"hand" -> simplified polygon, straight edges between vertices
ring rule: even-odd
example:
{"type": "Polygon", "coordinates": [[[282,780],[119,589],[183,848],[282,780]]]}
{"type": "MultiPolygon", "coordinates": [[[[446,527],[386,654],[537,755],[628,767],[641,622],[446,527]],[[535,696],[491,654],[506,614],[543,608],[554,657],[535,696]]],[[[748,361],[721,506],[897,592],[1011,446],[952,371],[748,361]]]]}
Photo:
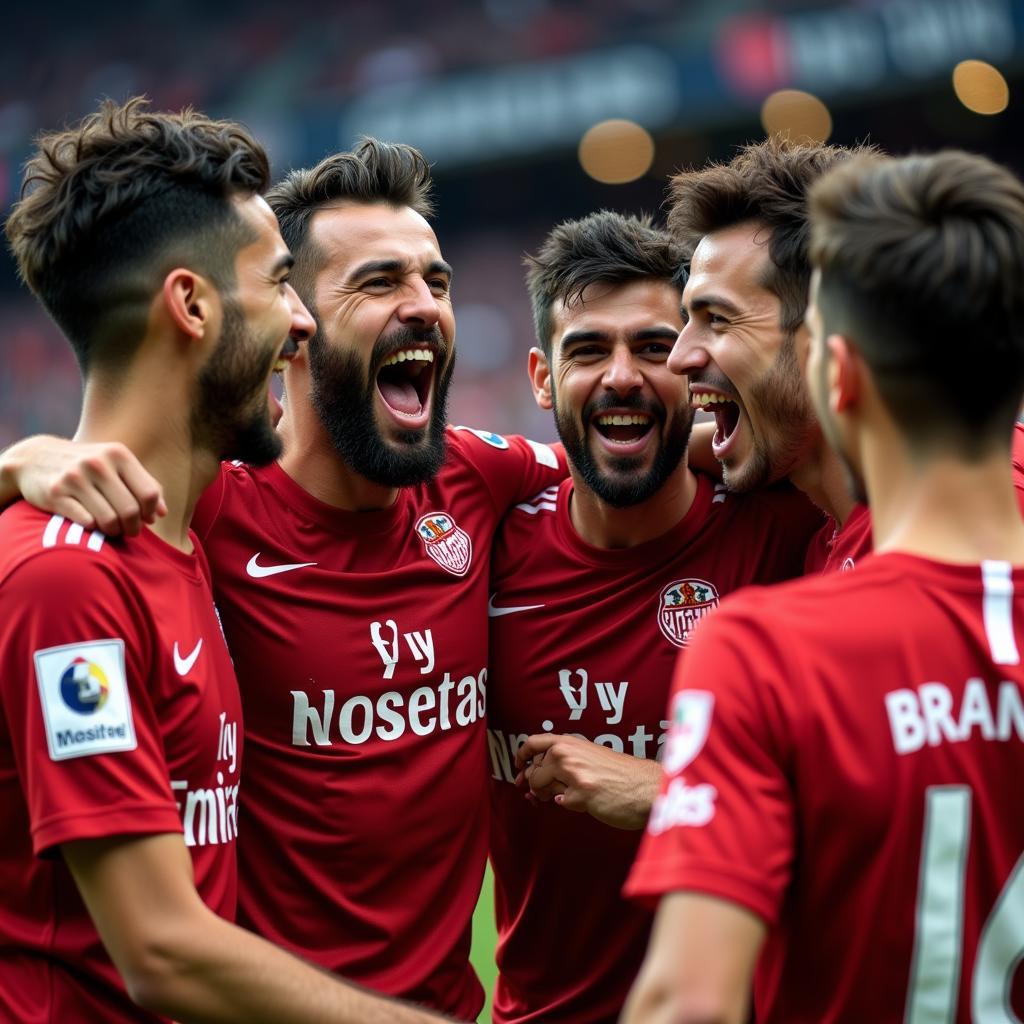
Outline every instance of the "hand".
{"type": "Polygon", "coordinates": [[[536,734],[529,737],[517,752],[516,761],[519,772],[515,783],[529,785],[531,796],[542,801],[552,800],[568,810],[589,813],[598,820],[617,828],[633,830],[644,828],[661,780],[661,765],[657,762],[628,755],[571,735],[536,734]]]}
{"type": "Polygon", "coordinates": [[[42,435],[23,440],[5,450],[0,457],[0,505],[20,495],[31,504],[43,510],[64,516],[90,529],[95,528],[108,535],[137,535],[143,523],[153,523],[157,516],[167,515],[161,487],[125,445],[116,442],[82,443],[42,435]]]}

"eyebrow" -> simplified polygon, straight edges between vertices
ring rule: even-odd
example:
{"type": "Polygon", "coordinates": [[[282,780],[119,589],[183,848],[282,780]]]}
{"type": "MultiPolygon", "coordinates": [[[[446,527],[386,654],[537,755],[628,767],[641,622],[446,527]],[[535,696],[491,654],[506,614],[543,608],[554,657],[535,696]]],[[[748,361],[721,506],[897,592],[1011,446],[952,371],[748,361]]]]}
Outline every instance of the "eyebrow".
{"type": "MultiPolygon", "coordinates": [[[[630,341],[641,341],[658,340],[670,338],[674,340],[679,332],[676,328],[666,325],[659,325],[654,327],[644,328],[629,334],[630,341]]],[[[596,330],[573,330],[566,333],[559,342],[559,348],[563,349],[573,344],[606,340],[608,336],[607,332],[596,330]]]]}
{"type": "MultiPolygon", "coordinates": [[[[353,281],[374,273],[399,273],[405,269],[405,264],[397,259],[384,259],[365,262],[355,268],[348,276],[349,281],[353,281]]],[[[431,262],[426,269],[427,275],[440,273],[446,275],[449,279],[453,279],[453,269],[445,260],[438,259],[431,262]]]]}
{"type": "Polygon", "coordinates": [[[274,264],[270,276],[275,277],[285,270],[292,268],[295,263],[294,257],[291,253],[287,253],[279,258],[274,264]]]}
{"type": "MultiPolygon", "coordinates": [[[[724,309],[731,313],[736,314],[741,312],[740,308],[734,303],[720,296],[712,294],[700,297],[693,300],[690,304],[690,311],[694,312],[714,306],[724,309]]],[[[687,315],[685,307],[682,312],[687,315]]]]}

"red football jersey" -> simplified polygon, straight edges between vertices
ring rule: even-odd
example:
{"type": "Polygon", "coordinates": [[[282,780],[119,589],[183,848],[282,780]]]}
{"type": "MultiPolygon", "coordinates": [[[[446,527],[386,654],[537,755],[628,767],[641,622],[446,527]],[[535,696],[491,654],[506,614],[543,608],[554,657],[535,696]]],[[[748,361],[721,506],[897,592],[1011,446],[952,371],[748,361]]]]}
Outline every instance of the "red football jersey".
{"type": "Polygon", "coordinates": [[[663,536],[629,549],[598,549],[581,540],[569,518],[570,479],[517,507],[506,519],[495,548],[491,606],[491,661],[488,739],[492,778],[491,859],[495,874],[500,970],[495,1003],[496,1021],[595,1022],[616,1020],[646,948],[650,914],[618,897],[643,833],[618,830],[550,803],[532,805],[513,784],[515,751],[529,733],[573,733],[633,756],[653,758],[660,752],[666,722],[662,721],[674,665],[699,622],[731,591],[750,582],[773,582],[800,574],[808,538],[821,521],[821,513],[797,492],[788,488],[733,496],[699,474],[696,497],[686,516],[663,536]]]}
{"type": "Polygon", "coordinates": [[[891,553],[866,557],[853,573],[811,578],[770,589],[753,588],[728,601],[700,634],[676,677],[664,763],[666,777],[627,890],[645,897],[693,889],[743,905],[771,927],[755,980],[754,1003],[760,1024],[897,1024],[905,1021],[1008,1022],[1024,1018],[1024,819],[1020,787],[1024,774],[1024,570],[999,561],[964,567],[891,553]]]}
{"type": "Polygon", "coordinates": [[[197,890],[212,910],[232,920],[235,912],[237,801],[241,753],[240,700],[214,607],[207,568],[199,547],[192,556],[172,548],[147,529],[136,539],[113,540],[18,503],[0,516],[0,643],[0,851],[0,1020],[26,1022],[157,1021],[132,1003],[103,946],[58,849],[67,841],[121,835],[183,832],[192,857],[197,890]]]}
{"type": "MultiPolygon", "coordinates": [[[[821,529],[812,539],[808,548],[804,574],[826,573],[838,570],[846,571],[854,568],[859,560],[873,550],[873,542],[870,512],[866,505],[857,504],[842,527],[838,527],[835,520],[829,517],[821,529]]],[[[1014,430],[1011,453],[1014,484],[1022,514],[1024,514],[1024,424],[1016,423],[1014,430]]]]}
{"type": "Polygon", "coordinates": [[[484,995],[468,961],[471,920],[486,860],[487,597],[492,541],[498,522],[510,506],[565,475],[563,459],[551,447],[483,432],[451,430],[446,463],[433,482],[403,489],[392,508],[365,512],[344,512],[317,501],[275,465],[260,470],[230,465],[204,496],[194,520],[213,568],[217,598],[242,690],[247,732],[246,798],[242,809],[240,921],[276,943],[374,989],[434,1006],[467,1020],[476,1017],[484,995]]]}
{"type": "Polygon", "coordinates": [[[873,545],[871,515],[867,505],[857,504],[841,528],[830,515],[825,523],[812,539],[807,551],[804,569],[806,575],[828,573],[834,571],[847,571],[854,568],[857,562],[872,551],[873,545]]]}

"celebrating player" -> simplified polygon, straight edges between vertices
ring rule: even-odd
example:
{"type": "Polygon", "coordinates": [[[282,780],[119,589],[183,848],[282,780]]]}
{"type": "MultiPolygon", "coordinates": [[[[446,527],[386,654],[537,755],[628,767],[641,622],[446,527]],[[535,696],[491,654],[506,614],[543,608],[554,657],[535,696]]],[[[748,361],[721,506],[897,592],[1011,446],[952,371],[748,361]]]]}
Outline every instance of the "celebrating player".
{"type": "MultiPolygon", "coordinates": [[[[808,229],[807,191],[824,172],[853,156],[874,152],[873,148],[796,144],[774,137],[744,147],[730,163],[678,174],[672,179],[669,225],[691,259],[690,276],[684,296],[685,325],[669,363],[676,372],[688,375],[693,403],[713,413],[717,424],[711,449],[731,490],[744,491],[786,476],[828,514],[828,520],[809,545],[805,568],[808,573],[848,569],[871,550],[871,518],[866,504],[849,491],[839,458],[823,440],[800,370],[806,358],[808,334],[803,321],[811,272],[807,249],[808,229]]],[[[1014,434],[1015,486],[1024,509],[1024,427],[1014,434]]]]}
{"type": "MultiPolygon", "coordinates": [[[[247,926],[320,964],[379,990],[434,1006],[466,1020],[477,1017],[484,995],[469,963],[470,927],[486,860],[486,777],[487,606],[491,543],[500,517],[513,505],[565,476],[564,465],[551,447],[483,431],[445,430],[445,404],[454,358],[451,273],[425,216],[431,212],[429,166],[415,149],[365,140],[355,152],[336,154],[310,170],[296,171],[267,195],[296,261],[292,277],[318,328],[286,368],[285,456],[266,468],[227,464],[197,505],[194,524],[213,567],[214,591],[241,686],[248,742],[241,836],[239,917],[247,926]]],[[[27,483],[34,496],[52,488],[27,483]]]]}
{"type": "MultiPolygon", "coordinates": [[[[261,192],[269,174],[265,153],[241,126],[192,114],[160,115],[136,99],[121,107],[109,103],[75,129],[43,136],[26,172],[26,194],[7,221],[7,233],[22,275],[72,343],[86,382],[79,436],[84,442],[114,440],[135,452],[162,489],[165,516],[136,538],[118,541],[19,503],[0,516],[0,708],[0,947],[0,1018],[26,1022],[155,1021],[160,1013],[182,1021],[305,1022],[425,1021],[437,1018],[349,987],[224,920],[234,916],[242,716],[237,686],[215,611],[205,561],[188,528],[192,508],[226,456],[266,463],[280,451],[266,404],[270,373],[287,343],[308,339],[315,326],[287,280],[292,258],[261,192]]],[[[144,472],[126,459],[130,484],[144,472]]]]}
{"type": "Polygon", "coordinates": [[[1024,776],[1024,567],[1024,537],[1008,457],[1024,382],[1024,188],[1012,175],[982,158],[951,152],[903,159],[863,158],[830,172],[812,191],[814,281],[810,309],[809,384],[819,419],[851,476],[870,498],[876,550],[854,572],[747,591],[727,602],[701,630],[676,679],[665,758],[666,779],[628,888],[633,894],[662,897],[648,957],[627,1009],[626,1021],[745,1021],[752,973],[759,1022],[1014,1021],[1024,1017],[1024,831],[1017,781],[1024,776]],[[984,389],[963,389],[965,357],[984,374],[984,389]]]}
{"type": "Polygon", "coordinates": [[[652,917],[619,897],[662,773],[655,759],[662,746],[664,709],[674,665],[696,626],[727,592],[753,581],[772,582],[800,574],[808,539],[822,519],[806,499],[790,488],[738,496],[686,467],[686,448],[693,416],[685,380],[665,365],[680,328],[681,255],[669,234],[640,219],[604,212],[558,226],[529,263],[528,281],[540,347],[530,353],[530,372],[538,405],[553,411],[573,477],[518,506],[504,521],[495,550],[492,579],[489,741],[493,781],[491,858],[495,874],[499,940],[496,1021],[595,1022],[616,1019],[643,956],[652,917]],[[515,783],[518,765],[528,760],[525,777],[542,804],[528,803],[515,783]]]}

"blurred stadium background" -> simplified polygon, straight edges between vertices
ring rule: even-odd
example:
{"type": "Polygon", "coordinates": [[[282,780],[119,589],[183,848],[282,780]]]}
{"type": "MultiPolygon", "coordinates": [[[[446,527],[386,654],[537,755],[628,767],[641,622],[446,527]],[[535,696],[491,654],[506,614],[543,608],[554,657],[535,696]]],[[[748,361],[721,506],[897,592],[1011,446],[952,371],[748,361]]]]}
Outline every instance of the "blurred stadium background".
{"type": "MultiPolygon", "coordinates": [[[[247,122],[269,147],[277,175],[352,145],[360,133],[416,144],[435,165],[439,206],[437,228],[443,251],[454,267],[459,354],[452,408],[453,421],[551,439],[551,421],[535,409],[525,378],[526,353],[533,339],[520,262],[555,222],[603,207],[659,214],[666,176],[675,168],[728,157],[735,146],[775,130],[845,143],[868,138],[893,153],[952,145],[980,151],[1024,173],[1021,103],[1024,80],[1024,0],[849,0],[845,3],[657,0],[450,0],[432,5],[404,0],[292,0],[271,6],[237,0],[137,0],[129,6],[54,0],[6,8],[0,53],[0,211],[10,209],[33,133],[77,119],[103,98],[147,93],[159,109],[190,105],[247,122]]],[[[21,286],[6,254],[0,260],[0,314],[4,346],[0,379],[0,446],[33,431],[73,431],[79,408],[79,378],[69,350],[21,286]]],[[[483,962],[492,937],[482,933],[483,962]]]]}

